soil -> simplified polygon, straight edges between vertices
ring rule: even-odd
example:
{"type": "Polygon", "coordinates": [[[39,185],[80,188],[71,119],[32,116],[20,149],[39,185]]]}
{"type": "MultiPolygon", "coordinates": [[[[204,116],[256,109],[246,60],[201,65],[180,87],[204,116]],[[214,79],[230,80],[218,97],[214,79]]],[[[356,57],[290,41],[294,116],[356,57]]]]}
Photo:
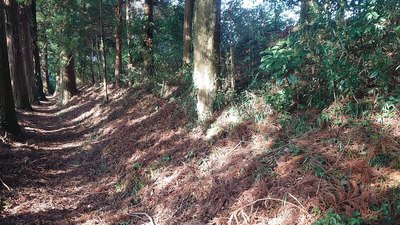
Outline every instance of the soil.
{"type": "Polygon", "coordinates": [[[2,209],[0,224],[64,225],[73,224],[193,224],[310,224],[322,215],[317,212],[331,208],[337,212],[349,215],[356,209],[365,217],[375,214],[368,207],[372,204],[380,205],[385,199],[391,198],[396,182],[400,182],[400,173],[389,165],[382,169],[369,166],[370,152],[360,158],[361,148],[370,148],[371,152],[388,151],[398,153],[400,140],[394,130],[378,139],[371,140],[371,135],[382,134],[380,127],[362,128],[341,128],[326,130],[308,131],[289,140],[286,132],[278,124],[273,114],[262,123],[244,122],[211,138],[206,137],[202,129],[190,122],[190,112],[178,101],[160,99],[145,90],[111,90],[110,101],[104,102],[100,89],[85,87],[66,106],[58,106],[56,96],[34,108],[34,112],[19,111],[18,116],[23,132],[21,137],[3,136],[0,142],[0,168],[2,209]],[[337,150],[339,142],[344,144],[341,151],[337,150]]]}

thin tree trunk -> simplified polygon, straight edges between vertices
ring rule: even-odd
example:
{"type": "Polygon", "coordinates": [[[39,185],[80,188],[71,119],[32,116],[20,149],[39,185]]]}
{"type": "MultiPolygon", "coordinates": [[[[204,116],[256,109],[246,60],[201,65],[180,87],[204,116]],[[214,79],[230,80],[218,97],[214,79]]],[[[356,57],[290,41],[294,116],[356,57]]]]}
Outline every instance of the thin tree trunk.
{"type": "Polygon", "coordinates": [[[12,79],[14,98],[15,104],[17,108],[31,110],[32,108],[29,99],[28,88],[25,77],[25,73],[23,65],[22,48],[21,50],[19,29],[20,29],[18,14],[18,5],[16,0],[5,0],[6,15],[7,19],[7,23],[9,28],[7,33],[8,39],[12,42],[8,47],[12,49],[10,52],[11,58],[10,62],[12,65],[13,70],[12,79]]]}
{"type": "Polygon", "coordinates": [[[215,99],[217,88],[217,78],[219,70],[218,68],[219,62],[219,42],[220,40],[219,35],[220,33],[218,29],[220,8],[220,0],[204,0],[195,2],[194,19],[194,67],[193,78],[197,93],[197,112],[199,121],[204,122],[208,120],[212,114],[212,107],[215,99]]]}
{"type": "Polygon", "coordinates": [[[234,46],[231,42],[230,47],[230,60],[231,68],[229,80],[230,84],[230,88],[232,92],[235,88],[235,57],[235,51],[234,46]]]}
{"type": "Polygon", "coordinates": [[[102,55],[100,49],[100,41],[98,35],[95,36],[96,50],[97,67],[97,74],[99,79],[103,78],[102,77],[102,64],[103,66],[102,55]]]}
{"type": "Polygon", "coordinates": [[[146,77],[146,79],[148,79],[152,80],[155,74],[155,72],[153,62],[153,26],[154,8],[154,4],[153,0],[145,0],[144,3],[144,13],[146,22],[145,23],[145,32],[144,45],[145,49],[144,58],[144,66],[146,77]]]}
{"type": "Polygon", "coordinates": [[[95,78],[94,67],[93,63],[94,55],[94,42],[92,37],[91,42],[91,51],[90,66],[90,74],[93,86],[94,85],[96,84],[95,78]]]}
{"type": "Polygon", "coordinates": [[[40,100],[45,101],[47,100],[43,90],[43,83],[40,66],[40,60],[38,42],[37,38],[38,32],[37,26],[36,7],[36,0],[32,0],[31,5],[32,26],[32,34],[33,48],[35,71],[34,69],[35,74],[37,90],[38,95],[40,100]]]}
{"type": "Polygon", "coordinates": [[[125,3],[126,9],[126,18],[125,16],[126,24],[127,45],[128,55],[128,63],[127,67],[129,75],[133,72],[133,68],[132,57],[130,48],[131,36],[130,32],[131,24],[130,19],[131,21],[131,9],[130,5],[131,1],[130,0],[126,0],[126,5],[125,3]]]}
{"type": "Polygon", "coordinates": [[[13,134],[18,134],[20,131],[18,124],[15,110],[14,105],[11,82],[9,66],[8,57],[6,36],[5,23],[4,9],[4,5],[3,1],[0,1],[0,127],[3,127],[7,131],[13,134]]]}
{"type": "Polygon", "coordinates": [[[45,43],[44,44],[43,53],[43,57],[42,70],[45,80],[46,88],[47,92],[49,95],[53,94],[55,90],[51,87],[50,81],[50,77],[48,69],[48,43],[46,34],[44,34],[45,43]]]}
{"type": "Polygon", "coordinates": [[[183,23],[183,59],[182,57],[184,67],[188,66],[191,62],[192,42],[192,24],[193,16],[194,0],[185,0],[184,25],[183,23]]]}
{"type": "Polygon", "coordinates": [[[116,87],[119,88],[120,86],[121,81],[122,65],[122,42],[121,38],[122,28],[122,0],[117,0],[116,15],[117,25],[116,23],[115,37],[116,47],[115,66],[115,77],[116,87]]]}
{"type": "Polygon", "coordinates": [[[104,33],[103,14],[103,5],[102,0],[99,0],[99,4],[100,14],[99,13],[100,21],[100,35],[101,33],[100,42],[100,48],[102,49],[103,57],[103,70],[104,68],[103,75],[103,84],[105,101],[108,101],[108,93],[107,70],[107,66],[106,53],[106,49],[104,43],[104,33]]]}
{"type": "Polygon", "coordinates": [[[19,10],[20,20],[21,29],[20,30],[21,40],[20,38],[21,43],[23,59],[24,63],[23,63],[25,70],[25,74],[30,102],[32,104],[39,104],[39,98],[37,90],[38,90],[37,85],[36,79],[34,71],[33,51],[31,31],[31,26],[30,5],[22,5],[19,10]]]}
{"type": "Polygon", "coordinates": [[[86,77],[86,62],[85,57],[82,57],[81,60],[80,64],[81,66],[81,75],[83,84],[87,85],[85,84],[87,84],[86,77]]]}

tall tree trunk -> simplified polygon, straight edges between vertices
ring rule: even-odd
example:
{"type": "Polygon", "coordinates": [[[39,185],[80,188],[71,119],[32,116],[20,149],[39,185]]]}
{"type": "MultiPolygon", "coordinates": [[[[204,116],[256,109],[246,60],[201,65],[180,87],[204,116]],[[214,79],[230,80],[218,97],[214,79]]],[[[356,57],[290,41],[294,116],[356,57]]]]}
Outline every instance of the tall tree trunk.
{"type": "Polygon", "coordinates": [[[100,14],[99,12],[100,32],[100,47],[102,51],[103,55],[103,70],[104,68],[103,75],[103,84],[105,101],[108,101],[108,91],[107,72],[107,67],[106,48],[104,42],[104,35],[105,37],[104,31],[103,12],[103,5],[102,0],[99,0],[99,6],[100,14]]]}
{"type": "Polygon", "coordinates": [[[82,80],[83,84],[87,85],[85,84],[87,84],[86,77],[86,62],[85,57],[81,57],[80,64],[81,68],[80,73],[82,80]]]}
{"type": "Polygon", "coordinates": [[[131,2],[130,0],[126,0],[126,5],[125,3],[126,11],[126,15],[125,19],[126,23],[127,46],[128,54],[128,66],[127,64],[128,73],[130,76],[133,71],[133,66],[131,50],[130,48],[131,36],[130,30],[131,26],[131,21],[130,23],[131,17],[131,2]]]}
{"type": "Polygon", "coordinates": [[[235,65],[236,67],[235,60],[235,48],[233,44],[232,43],[228,46],[230,46],[230,70],[231,68],[230,75],[228,81],[230,83],[230,87],[231,91],[234,91],[235,89],[235,78],[236,80],[235,71],[235,65]]]}
{"type": "Polygon", "coordinates": [[[3,1],[0,1],[0,127],[3,127],[7,131],[13,134],[17,134],[20,132],[15,111],[12,90],[10,74],[8,58],[7,46],[6,37],[5,22],[4,9],[4,5],[3,1]]]}
{"type": "Polygon", "coordinates": [[[116,26],[115,35],[116,48],[115,65],[115,77],[116,87],[119,88],[120,86],[121,81],[122,65],[122,42],[121,38],[122,28],[122,0],[117,0],[116,15],[117,22],[116,26]]]}
{"type": "Polygon", "coordinates": [[[45,101],[47,100],[43,90],[43,83],[40,65],[40,60],[38,42],[38,36],[37,38],[38,32],[37,26],[36,5],[36,0],[32,0],[31,2],[31,6],[32,26],[32,32],[33,50],[35,70],[34,69],[35,74],[37,90],[38,95],[40,100],[45,101]]]}
{"type": "Polygon", "coordinates": [[[191,62],[192,38],[192,22],[193,16],[194,0],[185,0],[184,25],[183,23],[183,59],[182,57],[184,67],[188,66],[191,62]]]}
{"type": "Polygon", "coordinates": [[[18,5],[16,0],[5,0],[5,4],[7,23],[7,32],[8,40],[12,41],[8,47],[12,49],[9,51],[10,57],[10,61],[13,72],[11,76],[12,77],[13,91],[15,104],[17,108],[31,110],[32,108],[29,99],[28,88],[27,83],[25,77],[25,73],[23,65],[22,49],[20,43],[20,37],[19,30],[20,28],[18,14],[18,5]]]}
{"type": "Polygon", "coordinates": [[[73,54],[71,53],[66,53],[64,50],[62,54],[64,65],[61,72],[61,87],[60,91],[61,97],[61,103],[64,105],[68,102],[71,97],[78,94],[78,91],[76,83],[75,64],[75,58],[73,54]]]}
{"type": "Polygon", "coordinates": [[[48,69],[48,42],[46,34],[44,34],[45,44],[44,42],[43,55],[42,70],[44,78],[45,78],[45,83],[47,92],[49,95],[53,94],[55,90],[51,87],[50,80],[50,75],[48,69]]]}
{"type": "Polygon", "coordinates": [[[97,76],[99,80],[103,77],[102,74],[102,67],[103,63],[101,51],[100,46],[100,41],[98,35],[95,35],[96,51],[97,67],[97,76]]]}
{"type": "Polygon", "coordinates": [[[90,74],[93,86],[94,85],[96,84],[95,78],[94,67],[93,63],[94,55],[94,41],[92,37],[91,42],[91,51],[90,66],[90,74]]]}
{"type": "Polygon", "coordinates": [[[209,119],[212,114],[212,106],[215,99],[217,88],[217,78],[219,70],[218,68],[219,56],[219,41],[220,41],[218,28],[220,8],[220,0],[204,0],[195,2],[194,15],[194,67],[193,78],[197,93],[197,109],[199,121],[204,122],[209,119]]]}
{"type": "Polygon", "coordinates": [[[36,78],[34,72],[33,50],[32,41],[31,30],[31,26],[30,5],[22,5],[20,8],[20,22],[19,20],[21,26],[20,33],[21,38],[20,38],[22,50],[23,59],[24,63],[23,63],[25,70],[25,74],[28,90],[29,97],[31,104],[39,104],[39,95],[38,97],[36,78]]]}
{"type": "Polygon", "coordinates": [[[155,74],[154,66],[153,61],[153,30],[154,24],[153,26],[154,12],[154,1],[152,0],[146,0],[144,2],[144,6],[145,24],[145,28],[144,49],[145,49],[144,56],[144,66],[146,77],[146,79],[148,79],[152,80],[155,74]]]}

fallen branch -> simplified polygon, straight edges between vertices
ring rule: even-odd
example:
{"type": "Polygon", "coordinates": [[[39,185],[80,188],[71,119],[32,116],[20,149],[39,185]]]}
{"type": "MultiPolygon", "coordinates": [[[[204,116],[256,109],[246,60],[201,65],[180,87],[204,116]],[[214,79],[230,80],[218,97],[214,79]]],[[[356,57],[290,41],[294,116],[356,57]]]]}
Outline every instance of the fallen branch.
{"type": "Polygon", "coordinates": [[[6,184],[5,183],[0,177],[0,181],[4,187],[6,187],[8,191],[11,191],[13,189],[11,188],[6,184]]]}
{"type": "Polygon", "coordinates": [[[156,225],[153,218],[148,214],[143,212],[139,212],[135,213],[131,213],[128,215],[135,216],[146,216],[149,220],[151,224],[152,225],[156,225]]]}

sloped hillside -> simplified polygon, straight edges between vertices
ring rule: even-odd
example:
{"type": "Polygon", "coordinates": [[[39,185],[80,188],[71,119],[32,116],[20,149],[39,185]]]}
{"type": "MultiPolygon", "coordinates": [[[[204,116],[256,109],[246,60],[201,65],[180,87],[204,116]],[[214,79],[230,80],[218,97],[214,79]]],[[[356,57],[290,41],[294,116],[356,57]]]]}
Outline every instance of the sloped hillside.
{"type": "Polygon", "coordinates": [[[74,97],[70,103],[63,107],[57,107],[55,99],[36,108],[34,113],[19,111],[19,118],[23,126],[26,141],[22,142],[14,137],[3,137],[0,148],[0,172],[3,210],[0,224],[215,224],[310,224],[318,220],[317,224],[329,224],[329,220],[335,219],[347,224],[352,221],[369,224],[398,224],[400,212],[399,171],[400,130],[397,114],[390,117],[372,117],[368,120],[353,118],[335,112],[335,105],[325,112],[309,111],[285,116],[272,111],[268,105],[256,99],[246,109],[228,108],[219,112],[212,123],[200,127],[194,123],[187,105],[174,99],[162,100],[143,89],[113,90],[111,100],[104,103],[99,89],[84,87],[79,97],[74,97]],[[262,118],[257,120],[245,116],[246,111],[265,113],[262,118]],[[321,213],[331,208],[331,213],[321,213]]]}

